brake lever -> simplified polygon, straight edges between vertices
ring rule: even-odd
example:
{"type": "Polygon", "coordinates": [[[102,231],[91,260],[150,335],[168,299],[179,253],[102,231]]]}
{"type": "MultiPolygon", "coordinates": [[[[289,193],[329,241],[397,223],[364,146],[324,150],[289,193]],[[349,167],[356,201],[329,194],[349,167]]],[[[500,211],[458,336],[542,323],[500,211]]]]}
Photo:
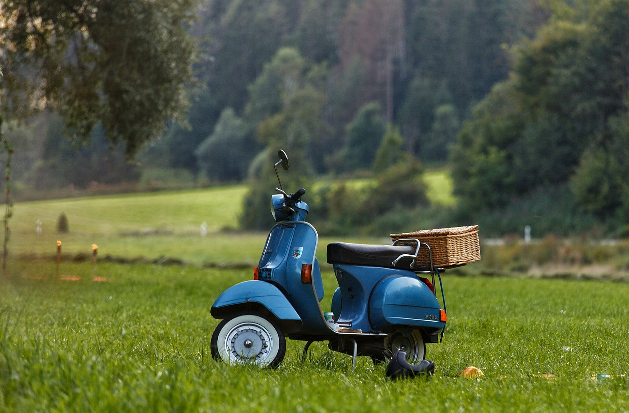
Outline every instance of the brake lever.
{"type": "Polygon", "coordinates": [[[288,194],[282,189],[278,188],[275,188],[276,190],[277,191],[283,195],[285,199],[289,199],[290,198],[288,194]]]}

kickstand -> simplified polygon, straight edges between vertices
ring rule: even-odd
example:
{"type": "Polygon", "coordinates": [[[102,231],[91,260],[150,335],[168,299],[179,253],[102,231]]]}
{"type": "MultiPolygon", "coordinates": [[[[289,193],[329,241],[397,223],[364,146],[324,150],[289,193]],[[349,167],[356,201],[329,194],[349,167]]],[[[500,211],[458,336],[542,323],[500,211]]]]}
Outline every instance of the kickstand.
{"type": "Polygon", "coordinates": [[[307,342],[304,348],[302,356],[302,364],[305,362],[307,355],[308,350],[311,345],[314,341],[313,342],[312,340],[307,342]]]}
{"type": "Polygon", "coordinates": [[[355,370],[357,353],[357,342],[356,340],[352,338],[353,345],[353,349],[352,366],[353,370],[355,370]]]}

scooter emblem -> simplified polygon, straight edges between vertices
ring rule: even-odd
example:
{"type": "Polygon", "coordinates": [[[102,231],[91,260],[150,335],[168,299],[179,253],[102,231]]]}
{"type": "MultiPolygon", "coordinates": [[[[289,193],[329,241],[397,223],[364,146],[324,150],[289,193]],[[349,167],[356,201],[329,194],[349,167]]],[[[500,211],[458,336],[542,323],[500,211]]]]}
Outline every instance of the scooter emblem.
{"type": "Polygon", "coordinates": [[[301,257],[303,253],[303,247],[295,247],[292,254],[293,258],[297,259],[301,258],[301,257]]]}

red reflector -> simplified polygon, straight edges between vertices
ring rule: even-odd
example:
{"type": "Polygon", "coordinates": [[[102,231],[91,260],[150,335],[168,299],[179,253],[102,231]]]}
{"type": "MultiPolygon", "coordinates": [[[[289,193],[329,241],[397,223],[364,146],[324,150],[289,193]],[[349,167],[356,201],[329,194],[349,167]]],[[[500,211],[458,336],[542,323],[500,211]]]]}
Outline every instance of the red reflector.
{"type": "Polygon", "coordinates": [[[301,282],[304,284],[312,284],[312,277],[311,273],[312,269],[312,264],[304,264],[302,265],[301,274],[301,282]]]}
{"type": "Polygon", "coordinates": [[[441,309],[440,312],[440,321],[442,322],[446,322],[447,320],[447,315],[445,311],[446,310],[441,309]]]}
{"type": "Polygon", "coordinates": [[[420,277],[420,278],[429,288],[433,293],[434,295],[435,291],[433,284],[426,278],[420,277]]]}
{"type": "Polygon", "coordinates": [[[254,270],[253,279],[255,280],[259,280],[259,267],[255,267],[254,270]]]}

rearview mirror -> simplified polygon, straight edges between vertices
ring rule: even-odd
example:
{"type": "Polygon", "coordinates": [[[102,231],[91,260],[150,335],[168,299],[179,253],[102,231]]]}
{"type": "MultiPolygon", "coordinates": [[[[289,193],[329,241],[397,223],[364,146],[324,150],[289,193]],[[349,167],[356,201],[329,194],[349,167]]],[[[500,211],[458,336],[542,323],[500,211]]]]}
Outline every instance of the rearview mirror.
{"type": "Polygon", "coordinates": [[[288,157],[284,150],[280,149],[278,152],[278,156],[280,160],[281,165],[284,170],[288,170],[290,165],[289,162],[288,157]]]}

